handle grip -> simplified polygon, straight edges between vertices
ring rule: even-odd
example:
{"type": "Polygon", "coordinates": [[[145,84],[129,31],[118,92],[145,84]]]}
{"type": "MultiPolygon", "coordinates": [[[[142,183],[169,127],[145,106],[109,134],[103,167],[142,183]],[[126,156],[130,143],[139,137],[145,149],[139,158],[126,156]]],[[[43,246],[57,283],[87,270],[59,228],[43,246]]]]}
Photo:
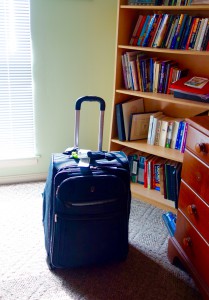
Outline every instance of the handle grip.
{"type": "Polygon", "coordinates": [[[75,110],[80,110],[81,108],[81,104],[84,102],[99,102],[100,104],[100,111],[105,111],[105,102],[102,98],[95,96],[84,96],[79,98],[78,98],[75,105],[75,110]]]}
{"type": "Polygon", "coordinates": [[[84,102],[99,102],[100,106],[100,112],[99,125],[98,144],[98,151],[102,151],[103,132],[104,122],[105,103],[105,102],[102,98],[95,96],[85,96],[78,98],[75,105],[75,123],[74,142],[74,148],[78,148],[79,140],[79,132],[80,118],[80,114],[81,104],[84,102]]]}

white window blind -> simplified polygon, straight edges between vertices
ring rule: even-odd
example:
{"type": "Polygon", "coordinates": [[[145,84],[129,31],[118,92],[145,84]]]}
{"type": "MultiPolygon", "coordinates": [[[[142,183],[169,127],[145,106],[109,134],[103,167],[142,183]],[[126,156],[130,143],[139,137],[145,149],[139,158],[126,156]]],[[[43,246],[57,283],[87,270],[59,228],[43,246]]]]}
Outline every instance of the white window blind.
{"type": "Polygon", "coordinates": [[[0,0],[0,160],[5,159],[26,158],[35,156],[35,141],[34,118],[33,91],[32,87],[31,52],[30,16],[30,0],[0,0]]]}

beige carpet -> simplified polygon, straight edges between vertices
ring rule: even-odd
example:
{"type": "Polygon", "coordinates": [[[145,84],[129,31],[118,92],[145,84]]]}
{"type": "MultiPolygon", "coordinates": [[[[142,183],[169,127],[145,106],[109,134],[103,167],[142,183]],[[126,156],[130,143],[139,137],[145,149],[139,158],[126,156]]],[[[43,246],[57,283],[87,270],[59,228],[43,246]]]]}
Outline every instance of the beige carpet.
{"type": "Polygon", "coordinates": [[[168,234],[161,216],[164,211],[133,199],[130,220],[130,249],[128,257],[125,262],[87,269],[69,270],[52,272],[48,270],[45,260],[45,254],[42,221],[42,193],[44,186],[43,182],[0,186],[0,227],[1,231],[0,250],[0,299],[17,300],[34,299],[53,299],[120,300],[138,299],[149,300],[186,300],[201,299],[193,281],[188,274],[170,264],[167,258],[167,248],[168,234]]]}

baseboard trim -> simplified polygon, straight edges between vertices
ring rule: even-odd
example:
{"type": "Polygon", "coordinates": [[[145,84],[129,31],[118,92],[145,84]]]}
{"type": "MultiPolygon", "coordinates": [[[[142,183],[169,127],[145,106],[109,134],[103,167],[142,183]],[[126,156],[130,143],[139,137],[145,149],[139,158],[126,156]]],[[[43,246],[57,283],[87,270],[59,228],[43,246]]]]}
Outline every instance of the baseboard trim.
{"type": "Polygon", "coordinates": [[[0,185],[5,184],[23,183],[26,182],[44,181],[46,180],[47,174],[48,173],[40,173],[38,174],[27,174],[11,176],[4,176],[0,177],[0,185]]]}

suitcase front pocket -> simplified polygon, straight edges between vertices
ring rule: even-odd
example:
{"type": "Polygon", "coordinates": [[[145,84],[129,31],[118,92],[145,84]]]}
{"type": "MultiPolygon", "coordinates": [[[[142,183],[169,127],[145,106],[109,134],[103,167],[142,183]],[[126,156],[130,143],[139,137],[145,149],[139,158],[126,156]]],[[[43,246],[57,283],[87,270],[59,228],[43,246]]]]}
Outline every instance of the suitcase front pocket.
{"type": "Polygon", "coordinates": [[[81,176],[71,177],[63,181],[57,189],[56,196],[56,207],[55,211],[59,213],[66,214],[73,214],[77,215],[94,214],[108,213],[117,211],[121,210],[125,208],[127,211],[127,197],[128,191],[125,184],[121,178],[114,175],[108,175],[85,176],[81,176]]]}
{"type": "Polygon", "coordinates": [[[105,215],[98,217],[81,217],[79,218],[56,215],[54,226],[54,235],[52,255],[52,264],[56,267],[75,267],[95,264],[113,260],[120,260],[126,257],[128,250],[128,226],[127,217],[120,213],[114,213],[116,214],[105,215]]]}

